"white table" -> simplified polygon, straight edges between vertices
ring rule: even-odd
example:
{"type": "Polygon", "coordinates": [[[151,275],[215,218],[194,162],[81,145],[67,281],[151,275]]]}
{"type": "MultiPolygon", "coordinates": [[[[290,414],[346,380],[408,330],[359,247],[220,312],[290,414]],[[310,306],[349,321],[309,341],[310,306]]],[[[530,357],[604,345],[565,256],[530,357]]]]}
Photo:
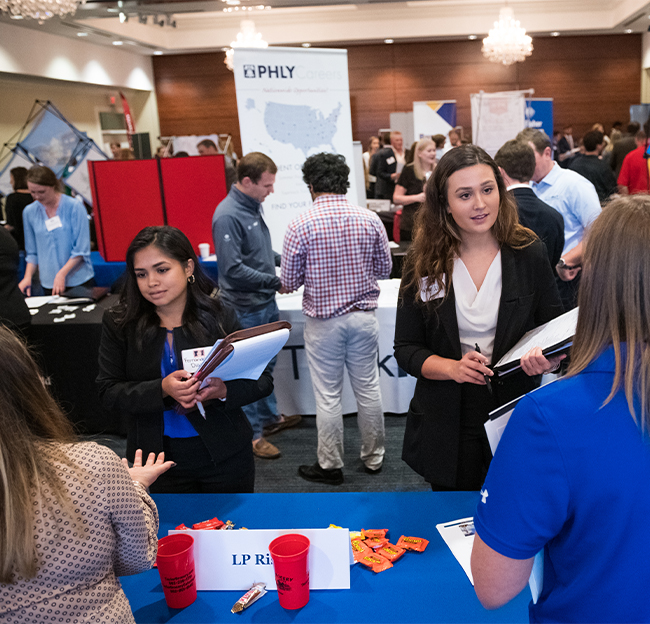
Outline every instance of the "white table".
{"type": "MultiPolygon", "coordinates": [[[[276,300],[280,311],[280,319],[289,321],[292,325],[291,334],[287,344],[279,354],[274,373],[275,392],[280,413],[289,414],[316,414],[316,407],[304,347],[304,332],[305,318],[302,312],[302,290],[288,295],[278,295],[276,300]]],[[[384,412],[406,413],[413,395],[416,381],[399,368],[393,354],[393,345],[397,302],[400,279],[379,281],[381,291],[376,312],[380,330],[378,363],[380,367],[380,382],[384,412]]],[[[357,412],[355,399],[346,373],[344,377],[343,404],[343,414],[357,412]]]]}

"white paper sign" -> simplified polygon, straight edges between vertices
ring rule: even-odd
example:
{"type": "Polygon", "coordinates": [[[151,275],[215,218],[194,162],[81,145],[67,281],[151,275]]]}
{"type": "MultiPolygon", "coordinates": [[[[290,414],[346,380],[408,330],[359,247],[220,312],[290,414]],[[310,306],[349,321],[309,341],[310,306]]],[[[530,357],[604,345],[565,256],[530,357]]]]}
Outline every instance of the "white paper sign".
{"type": "Polygon", "coordinates": [[[231,590],[246,591],[256,582],[265,582],[267,590],[277,590],[274,570],[268,547],[272,540],[284,534],[298,533],[310,539],[309,559],[310,589],[350,589],[350,564],[354,563],[348,529],[329,529],[252,530],[199,530],[181,531],[171,530],[168,534],[188,533],[194,538],[194,553],[197,587],[199,591],[231,590]]]}

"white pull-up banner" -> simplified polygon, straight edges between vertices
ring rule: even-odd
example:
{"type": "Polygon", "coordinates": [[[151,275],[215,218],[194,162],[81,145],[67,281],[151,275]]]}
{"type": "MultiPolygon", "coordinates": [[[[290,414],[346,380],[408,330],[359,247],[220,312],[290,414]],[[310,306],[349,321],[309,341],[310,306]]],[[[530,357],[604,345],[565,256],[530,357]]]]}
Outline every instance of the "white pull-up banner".
{"type": "Polygon", "coordinates": [[[518,133],[525,128],[525,114],[526,106],[525,95],[531,91],[512,91],[508,92],[471,94],[472,137],[473,143],[481,147],[493,157],[502,145],[507,141],[515,138],[518,133]]]}
{"type": "Polygon", "coordinates": [[[271,157],[278,167],[274,193],[264,201],[264,217],[270,231],[274,250],[281,252],[285,230],[291,219],[312,205],[310,194],[302,179],[302,165],[308,156],[321,152],[342,153],[350,167],[350,186],[348,197],[355,204],[357,196],[353,162],[353,150],[347,57],[347,50],[286,48],[273,47],[269,48],[235,48],[233,60],[239,120],[243,154],[253,151],[262,152],[271,157]]]}

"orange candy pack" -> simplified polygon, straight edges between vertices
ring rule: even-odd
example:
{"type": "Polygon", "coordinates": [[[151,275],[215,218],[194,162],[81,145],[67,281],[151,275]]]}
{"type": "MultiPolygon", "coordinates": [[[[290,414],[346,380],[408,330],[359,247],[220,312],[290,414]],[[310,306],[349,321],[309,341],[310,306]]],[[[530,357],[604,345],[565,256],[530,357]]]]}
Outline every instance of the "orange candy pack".
{"type": "Polygon", "coordinates": [[[402,548],[392,544],[388,543],[387,544],[377,549],[375,552],[380,555],[383,556],[392,562],[396,561],[403,556],[406,551],[402,548]]]}
{"type": "Polygon", "coordinates": [[[424,551],[428,545],[429,541],[423,538],[413,537],[406,536],[402,535],[397,542],[397,546],[404,549],[417,552],[424,552],[424,551]]]}
{"type": "Polygon", "coordinates": [[[371,548],[368,547],[363,540],[357,539],[352,539],[351,542],[353,554],[359,553],[372,552],[371,548]]]}
{"type": "Polygon", "coordinates": [[[366,538],[385,538],[387,533],[388,533],[388,529],[370,530],[362,529],[362,532],[366,538]]]}
{"type": "Polygon", "coordinates": [[[358,559],[355,552],[355,560],[367,566],[377,573],[382,572],[394,566],[389,560],[382,556],[371,552],[367,554],[359,553],[358,559]]]}

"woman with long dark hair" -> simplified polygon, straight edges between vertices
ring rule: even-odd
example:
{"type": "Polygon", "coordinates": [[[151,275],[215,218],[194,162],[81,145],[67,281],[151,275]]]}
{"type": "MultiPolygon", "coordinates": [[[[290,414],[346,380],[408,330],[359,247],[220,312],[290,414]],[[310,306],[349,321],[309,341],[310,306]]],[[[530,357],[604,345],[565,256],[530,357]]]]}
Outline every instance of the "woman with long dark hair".
{"type": "Polygon", "coordinates": [[[415,238],[406,260],[396,320],[395,357],[402,368],[418,380],[407,418],[402,458],[437,490],[452,489],[479,490],[492,457],[484,428],[490,410],[538,386],[540,373],[553,369],[559,359],[549,361],[538,352],[523,357],[522,371],[485,383],[494,374],[488,365],[496,362],[529,330],[558,316],[562,310],[553,275],[544,246],[532,232],[519,224],[516,206],[506,191],[500,172],[491,157],[479,147],[471,145],[457,147],[443,156],[425,187],[425,202],[416,217],[415,238]]]}
{"type": "Polygon", "coordinates": [[[146,491],[157,477],[172,466],[161,456],[150,455],[143,466],[141,450],[136,452],[131,470],[110,449],[91,442],[79,442],[70,422],[46,389],[42,375],[23,342],[9,330],[0,325],[0,597],[0,622],[135,622],[128,602],[116,577],[134,574],[150,569],[156,557],[158,522],[156,506],[146,491]]]}
{"type": "Polygon", "coordinates": [[[639,530],[639,519],[650,516],[650,240],[650,197],[638,195],[612,201],[595,221],[586,237],[577,325],[567,376],[522,399],[511,417],[496,452],[475,517],[476,533],[471,565],[477,593],[484,606],[495,609],[517,595],[527,583],[536,553],[543,549],[543,583],[539,599],[528,608],[532,622],[649,622],[650,606],[646,593],[650,580],[650,541],[644,530],[639,530]]]}
{"type": "Polygon", "coordinates": [[[162,452],[177,465],[155,484],[156,491],[177,492],[252,492],[254,488],[254,465],[252,449],[252,429],[240,407],[268,395],[272,389],[272,377],[266,370],[259,380],[236,380],[225,382],[211,377],[204,388],[183,369],[182,351],[211,346],[219,339],[240,328],[235,313],[220,302],[214,284],[205,274],[187,237],[178,229],[168,226],[144,228],[129,245],[126,258],[127,276],[118,305],[105,313],[99,357],[99,390],[105,406],[128,414],[127,455],[130,459],[137,447],[146,452],[162,452]],[[196,407],[199,402],[205,407],[205,417],[196,407]]]}

